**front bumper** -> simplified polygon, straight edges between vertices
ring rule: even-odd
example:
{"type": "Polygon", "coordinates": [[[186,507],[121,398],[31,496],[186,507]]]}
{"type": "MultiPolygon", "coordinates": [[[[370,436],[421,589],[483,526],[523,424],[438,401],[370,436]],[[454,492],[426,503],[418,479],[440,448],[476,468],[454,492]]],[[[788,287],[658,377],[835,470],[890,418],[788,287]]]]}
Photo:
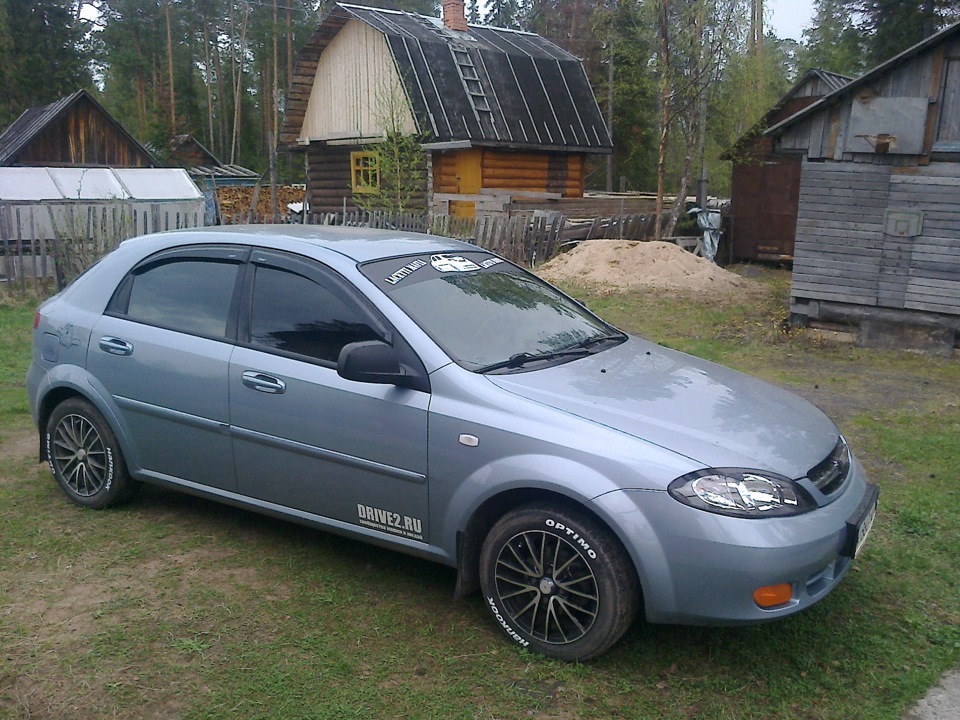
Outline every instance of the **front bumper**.
{"type": "Polygon", "coordinates": [[[724,625],[763,622],[802,610],[824,598],[848,572],[852,562],[848,552],[851,530],[847,524],[871,489],[859,464],[854,459],[846,484],[831,503],[797,517],[758,519],[733,518],[698,510],[676,501],[665,492],[619,491],[595,499],[596,508],[618,532],[637,566],[644,595],[644,604],[648,622],[724,625]],[[761,608],[753,601],[753,594],[758,588],[784,583],[791,585],[791,600],[771,608],[761,608]]]}

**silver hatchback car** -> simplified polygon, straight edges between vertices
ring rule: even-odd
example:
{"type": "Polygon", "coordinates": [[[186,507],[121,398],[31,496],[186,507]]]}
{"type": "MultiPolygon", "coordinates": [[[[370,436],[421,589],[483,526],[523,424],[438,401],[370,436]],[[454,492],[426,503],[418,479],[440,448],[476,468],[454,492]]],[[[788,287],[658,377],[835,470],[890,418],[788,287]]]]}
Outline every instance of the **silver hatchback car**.
{"type": "Polygon", "coordinates": [[[141,482],[169,487],[382,545],[458,568],[457,597],[480,589],[495,624],[516,644],[554,657],[581,661],[606,651],[622,636],[642,606],[647,621],[696,624],[752,623],[783,617],[821,600],[846,573],[870,532],[878,497],[835,425],[807,401],[757,380],[620,332],[535,276],[475,246],[439,237],[371,230],[288,226],[193,230],[130,239],[38,310],[27,386],[44,457],[67,498],[84,507],[101,508],[129,499],[141,482]]]}

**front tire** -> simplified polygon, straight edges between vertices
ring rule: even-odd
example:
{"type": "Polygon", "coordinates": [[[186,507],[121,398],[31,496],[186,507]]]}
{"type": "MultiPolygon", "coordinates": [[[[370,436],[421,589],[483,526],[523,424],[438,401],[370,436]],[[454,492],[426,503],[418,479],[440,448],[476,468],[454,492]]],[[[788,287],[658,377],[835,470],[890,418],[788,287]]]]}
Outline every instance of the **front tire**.
{"type": "Polygon", "coordinates": [[[139,485],[130,478],[116,437],[100,413],[87,401],[73,397],[63,402],[55,408],[49,419],[45,436],[47,455],[51,471],[66,496],[77,505],[93,509],[100,509],[127,501],[135,492],[139,485]]]}
{"type": "Polygon", "coordinates": [[[488,533],[481,552],[480,578],[486,604],[502,631],[520,645],[548,656],[568,661],[583,661],[600,655],[616,643],[632,623],[639,606],[639,584],[633,565],[619,541],[597,522],[584,514],[549,505],[530,505],[513,510],[501,518],[488,533]]]}

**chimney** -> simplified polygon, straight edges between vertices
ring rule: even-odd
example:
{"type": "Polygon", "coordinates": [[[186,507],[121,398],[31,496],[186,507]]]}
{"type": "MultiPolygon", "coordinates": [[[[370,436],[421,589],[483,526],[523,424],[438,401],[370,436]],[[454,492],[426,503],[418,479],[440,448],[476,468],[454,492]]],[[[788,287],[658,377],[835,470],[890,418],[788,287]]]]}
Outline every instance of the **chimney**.
{"type": "Polygon", "coordinates": [[[451,30],[461,32],[467,32],[468,28],[465,16],[465,5],[463,0],[441,0],[442,14],[443,23],[445,27],[451,30]]]}

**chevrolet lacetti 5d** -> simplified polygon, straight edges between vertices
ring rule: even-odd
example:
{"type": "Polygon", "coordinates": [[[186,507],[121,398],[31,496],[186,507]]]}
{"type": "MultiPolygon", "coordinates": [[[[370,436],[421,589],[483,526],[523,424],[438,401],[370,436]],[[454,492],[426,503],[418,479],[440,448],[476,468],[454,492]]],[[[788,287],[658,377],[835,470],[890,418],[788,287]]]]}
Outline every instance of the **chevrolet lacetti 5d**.
{"type": "Polygon", "coordinates": [[[625,633],[641,606],[648,622],[699,624],[753,623],[786,616],[821,600],[847,572],[871,529],[878,496],[835,425],[808,402],[766,383],[626,334],[609,325],[539,278],[489,252],[455,240],[399,232],[290,226],[179,231],[128,240],[37,311],[27,384],[31,408],[41,436],[41,453],[70,501],[98,509],[130,499],[140,482],[165,486],[389,547],[458,568],[457,596],[480,589],[496,626],[516,644],[560,659],[583,660],[606,651],[625,633]]]}

